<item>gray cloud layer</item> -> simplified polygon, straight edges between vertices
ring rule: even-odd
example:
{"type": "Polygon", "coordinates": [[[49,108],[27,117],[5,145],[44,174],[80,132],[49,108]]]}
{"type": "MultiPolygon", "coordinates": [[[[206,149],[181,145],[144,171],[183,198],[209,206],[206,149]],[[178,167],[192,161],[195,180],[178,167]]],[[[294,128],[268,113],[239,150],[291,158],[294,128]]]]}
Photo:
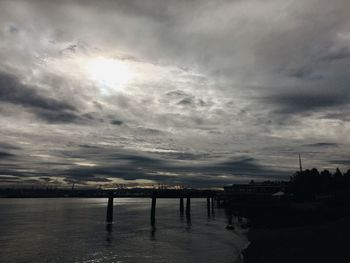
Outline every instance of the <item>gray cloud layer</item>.
{"type": "Polygon", "coordinates": [[[349,77],[350,49],[350,20],[348,16],[349,3],[344,0],[311,0],[296,2],[275,0],[261,1],[250,0],[246,1],[157,1],[81,1],[3,0],[0,4],[0,121],[1,128],[0,159],[2,181],[7,184],[60,183],[104,184],[123,183],[141,184],[166,183],[182,183],[199,186],[216,186],[236,181],[255,179],[287,178],[297,167],[297,153],[302,153],[307,166],[347,168],[350,101],[349,77]],[[115,72],[98,64],[91,69],[90,63],[102,58],[109,66],[110,61],[119,61],[115,72]],[[128,73],[125,64],[130,72],[130,79],[123,83],[128,73]]]}

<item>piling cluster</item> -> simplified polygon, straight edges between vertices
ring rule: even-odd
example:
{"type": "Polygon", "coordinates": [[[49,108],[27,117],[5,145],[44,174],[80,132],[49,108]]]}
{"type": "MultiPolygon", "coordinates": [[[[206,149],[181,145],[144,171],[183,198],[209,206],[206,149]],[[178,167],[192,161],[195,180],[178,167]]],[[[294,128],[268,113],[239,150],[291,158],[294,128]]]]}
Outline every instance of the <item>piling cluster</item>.
{"type": "MultiPolygon", "coordinates": [[[[185,211],[186,218],[189,223],[191,219],[191,197],[202,198],[207,198],[207,209],[208,217],[214,214],[214,196],[211,194],[200,196],[189,193],[178,192],[175,194],[173,193],[170,195],[164,192],[159,192],[155,191],[151,196],[151,210],[150,219],[152,227],[155,227],[156,219],[156,204],[157,198],[179,198],[179,206],[180,216],[183,216],[185,211]],[[184,198],[186,198],[186,207],[184,207],[184,198]]],[[[106,219],[107,223],[113,223],[113,200],[114,196],[112,191],[108,196],[107,214],[106,219]]]]}

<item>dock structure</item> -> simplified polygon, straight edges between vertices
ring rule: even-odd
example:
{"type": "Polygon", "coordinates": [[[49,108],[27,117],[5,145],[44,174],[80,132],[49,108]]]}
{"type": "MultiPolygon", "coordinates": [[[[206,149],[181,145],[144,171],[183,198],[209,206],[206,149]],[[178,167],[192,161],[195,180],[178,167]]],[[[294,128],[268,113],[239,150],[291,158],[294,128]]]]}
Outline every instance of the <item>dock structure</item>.
{"type": "Polygon", "coordinates": [[[157,199],[179,199],[179,206],[180,216],[183,216],[184,212],[186,213],[186,218],[189,222],[191,219],[191,198],[206,198],[207,202],[207,208],[208,216],[214,213],[214,198],[216,194],[216,191],[206,190],[184,189],[158,189],[154,190],[146,196],[145,195],[139,196],[131,195],[133,196],[126,196],[125,194],[121,194],[117,191],[110,191],[108,196],[107,215],[106,221],[109,223],[113,222],[113,198],[126,198],[124,197],[133,198],[143,198],[147,197],[151,198],[151,208],[150,219],[152,227],[155,227],[156,219],[156,203],[157,199]],[[186,197],[186,207],[184,207],[184,200],[186,197]]]}
{"type": "Polygon", "coordinates": [[[189,219],[190,219],[191,215],[191,199],[192,198],[188,197],[186,199],[186,218],[189,219]]]}
{"type": "Polygon", "coordinates": [[[184,204],[183,197],[180,197],[180,215],[183,216],[184,212],[184,204]]]}
{"type": "Polygon", "coordinates": [[[210,206],[210,197],[207,197],[207,210],[208,218],[210,215],[210,211],[211,213],[210,206]]]}
{"type": "Polygon", "coordinates": [[[110,193],[108,199],[107,212],[106,221],[109,223],[113,222],[113,195],[114,194],[110,193]]]}
{"type": "Polygon", "coordinates": [[[155,218],[156,202],[156,198],[154,195],[152,198],[151,213],[151,224],[154,228],[155,224],[155,218]]]}

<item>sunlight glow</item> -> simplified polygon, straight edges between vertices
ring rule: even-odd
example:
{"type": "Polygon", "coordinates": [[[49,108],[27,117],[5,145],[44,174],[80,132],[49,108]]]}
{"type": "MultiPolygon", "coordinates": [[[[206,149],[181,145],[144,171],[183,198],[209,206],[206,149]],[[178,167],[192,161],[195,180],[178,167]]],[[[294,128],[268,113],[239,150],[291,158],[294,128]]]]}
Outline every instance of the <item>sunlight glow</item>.
{"type": "Polygon", "coordinates": [[[132,79],[134,74],[128,65],[122,61],[116,59],[112,59],[100,57],[93,59],[89,60],[86,64],[86,71],[89,77],[98,84],[101,89],[102,93],[108,94],[114,91],[121,91],[126,88],[128,82],[132,79]]]}
{"type": "Polygon", "coordinates": [[[98,166],[96,164],[87,162],[75,162],[74,164],[78,166],[80,166],[93,167],[98,166]]]}

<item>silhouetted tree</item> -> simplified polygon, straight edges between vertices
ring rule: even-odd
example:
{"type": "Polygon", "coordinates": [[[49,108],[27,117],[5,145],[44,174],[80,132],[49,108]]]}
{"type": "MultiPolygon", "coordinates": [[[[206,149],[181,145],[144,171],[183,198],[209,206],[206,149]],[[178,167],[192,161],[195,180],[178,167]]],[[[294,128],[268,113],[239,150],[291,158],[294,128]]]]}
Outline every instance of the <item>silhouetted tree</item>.
{"type": "Polygon", "coordinates": [[[350,188],[350,169],[343,175],[341,171],[337,168],[333,175],[327,170],[322,171],[320,174],[316,168],[310,169],[312,170],[307,169],[301,172],[296,172],[290,179],[290,191],[295,194],[296,197],[300,199],[312,199],[318,194],[327,194],[341,192],[343,194],[345,189],[350,188]]]}
{"type": "Polygon", "coordinates": [[[332,175],[329,171],[329,170],[326,169],[320,173],[321,183],[320,192],[323,193],[328,193],[330,192],[330,188],[332,183],[332,175]]]}
{"type": "Polygon", "coordinates": [[[334,189],[332,190],[338,190],[344,188],[343,182],[344,183],[343,179],[343,175],[341,171],[340,172],[339,168],[336,168],[336,172],[333,175],[333,187],[334,189]]]}
{"type": "Polygon", "coordinates": [[[336,178],[341,178],[343,175],[341,171],[340,172],[339,168],[336,168],[336,171],[333,176],[336,178]]]}
{"type": "Polygon", "coordinates": [[[349,188],[350,186],[350,169],[348,169],[346,173],[343,174],[344,187],[349,188]]]}

